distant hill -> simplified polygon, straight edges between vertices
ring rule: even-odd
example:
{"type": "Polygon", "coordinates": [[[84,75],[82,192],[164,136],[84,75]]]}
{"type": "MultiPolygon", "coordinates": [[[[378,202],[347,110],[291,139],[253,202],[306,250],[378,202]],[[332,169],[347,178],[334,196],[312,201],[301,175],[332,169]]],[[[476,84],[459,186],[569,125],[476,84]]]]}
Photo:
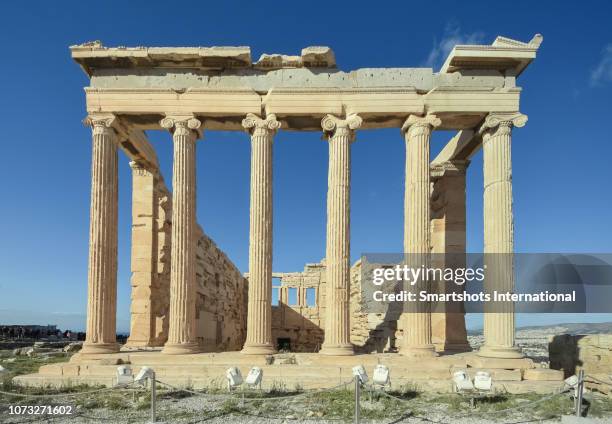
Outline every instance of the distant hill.
{"type": "MultiPolygon", "coordinates": [[[[530,331],[528,330],[543,332],[547,332],[551,334],[587,334],[608,333],[612,334],[612,322],[606,322],[602,323],[569,323],[549,324],[538,326],[527,326],[517,327],[516,331],[530,331]]],[[[472,329],[468,330],[468,334],[474,336],[482,334],[483,330],[480,328],[478,329],[472,329]]]]}
{"type": "Polygon", "coordinates": [[[543,330],[547,328],[555,329],[557,333],[560,328],[565,328],[564,332],[571,334],[585,334],[608,333],[612,333],[612,322],[606,322],[602,323],[561,323],[553,325],[533,326],[520,327],[519,330],[543,330]]]}

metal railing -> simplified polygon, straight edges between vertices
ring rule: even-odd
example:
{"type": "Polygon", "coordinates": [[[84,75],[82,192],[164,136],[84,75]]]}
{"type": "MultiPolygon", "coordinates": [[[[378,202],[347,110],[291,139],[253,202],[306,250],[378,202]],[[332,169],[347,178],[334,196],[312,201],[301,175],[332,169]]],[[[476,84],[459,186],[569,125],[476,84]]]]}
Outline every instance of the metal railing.
{"type": "MultiPolygon", "coordinates": [[[[316,389],[288,395],[278,396],[245,398],[243,390],[240,397],[235,396],[237,392],[226,394],[205,393],[185,388],[178,387],[157,379],[153,371],[145,379],[124,384],[86,391],[61,393],[35,394],[1,391],[0,395],[11,397],[29,399],[59,399],[63,400],[133,388],[142,386],[137,385],[146,382],[150,392],[150,408],[148,422],[153,424],[157,422],[158,395],[157,388],[158,384],[169,389],[165,394],[181,392],[211,400],[216,399],[226,399],[239,400],[242,406],[252,402],[257,402],[261,403],[292,399],[299,399],[317,394],[330,392],[349,387],[354,384],[354,403],[353,424],[361,424],[362,393],[365,388],[371,395],[374,393],[411,407],[411,401],[394,395],[372,385],[366,385],[357,377],[350,381],[325,389],[316,389]]],[[[463,414],[447,417],[452,421],[435,421],[425,417],[416,417],[440,424],[450,424],[461,418],[485,414],[490,415],[497,415],[527,409],[568,393],[573,393],[575,416],[580,417],[583,413],[583,397],[585,382],[592,382],[612,386],[612,382],[607,382],[590,375],[585,375],[584,371],[580,369],[576,384],[569,385],[564,389],[529,402],[524,402],[519,405],[499,410],[473,411],[463,414]]],[[[112,421],[114,420],[91,416],[79,412],[70,416],[102,421],[112,421]]],[[[269,417],[251,414],[245,411],[236,410],[235,412],[260,418],[291,420],[286,417],[269,417]]],[[[338,418],[323,417],[319,418],[310,417],[298,419],[314,421],[327,421],[342,420],[338,418]]],[[[16,421],[16,423],[34,422],[38,420],[50,420],[55,417],[43,416],[25,421],[16,421]]]]}

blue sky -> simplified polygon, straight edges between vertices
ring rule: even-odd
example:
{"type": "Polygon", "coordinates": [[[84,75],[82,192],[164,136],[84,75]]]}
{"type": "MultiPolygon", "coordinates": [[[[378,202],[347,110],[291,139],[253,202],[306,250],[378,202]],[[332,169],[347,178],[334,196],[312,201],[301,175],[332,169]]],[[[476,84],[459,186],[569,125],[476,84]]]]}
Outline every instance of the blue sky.
{"type": "MultiPolygon", "coordinates": [[[[91,135],[81,122],[85,114],[83,87],[89,83],[85,75],[69,57],[68,45],[99,39],[108,46],[133,46],[250,45],[254,59],[262,53],[296,54],[307,45],[329,45],[334,49],[339,68],[440,66],[452,44],[470,42],[490,43],[498,34],[526,41],[538,32],[545,36],[537,59],[518,80],[523,89],[522,112],[530,116],[528,124],[514,133],[513,158],[516,251],[523,252],[612,252],[611,142],[612,36],[609,20],[611,6],[606,2],[556,3],[515,1],[501,9],[488,2],[304,2],[178,2],[4,2],[1,8],[0,114],[3,118],[0,199],[1,236],[0,247],[0,322],[29,320],[57,322],[75,328],[83,325],[86,295],[91,135]]],[[[279,133],[274,142],[274,271],[295,271],[324,257],[327,147],[318,133],[279,133]]],[[[353,148],[352,225],[351,236],[353,260],[363,252],[399,252],[402,248],[404,146],[398,130],[361,131],[353,148]]],[[[243,272],[248,264],[249,138],[240,132],[208,132],[198,146],[198,221],[243,272]]],[[[127,158],[120,159],[120,217],[118,330],[128,329],[129,315],[130,188],[131,180],[127,158]]],[[[468,248],[475,253],[482,249],[482,157],[477,154],[468,172],[468,248]]],[[[167,183],[171,180],[171,136],[161,132],[151,134],[167,183]]],[[[453,134],[441,131],[433,136],[432,157],[453,134]]],[[[571,322],[579,319],[612,320],[610,316],[547,317],[571,322]]],[[[519,323],[542,322],[546,317],[527,317],[519,323]]],[[[477,327],[477,317],[469,321],[477,327]]]]}

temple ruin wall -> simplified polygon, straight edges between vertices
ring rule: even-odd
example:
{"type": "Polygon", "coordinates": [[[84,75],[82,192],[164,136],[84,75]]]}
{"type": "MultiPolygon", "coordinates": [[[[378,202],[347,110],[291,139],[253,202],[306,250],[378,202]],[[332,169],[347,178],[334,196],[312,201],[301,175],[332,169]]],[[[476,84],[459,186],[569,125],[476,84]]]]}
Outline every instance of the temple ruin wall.
{"type": "MultiPolygon", "coordinates": [[[[162,176],[133,164],[132,280],[131,332],[128,347],[135,348],[163,346],[168,338],[168,322],[170,290],[170,251],[172,216],[172,196],[165,184],[162,176]]],[[[198,225],[197,232],[196,265],[197,297],[196,304],[197,338],[199,344],[207,351],[224,351],[239,350],[244,343],[246,332],[246,309],[248,282],[227,256],[198,225]]]]}
{"type": "MultiPolygon", "coordinates": [[[[324,340],[326,273],[325,260],[319,263],[313,264],[307,264],[302,272],[284,273],[274,273],[275,277],[280,278],[281,285],[273,289],[278,291],[279,304],[272,308],[273,317],[272,332],[273,340],[290,339],[290,349],[295,352],[317,352],[324,340]],[[309,304],[306,300],[306,294],[309,289],[314,290],[314,304],[309,304]],[[296,290],[295,304],[290,304],[289,293],[291,289],[296,290]]],[[[361,262],[357,261],[351,268],[350,303],[350,326],[351,330],[350,341],[354,346],[355,352],[362,353],[382,352],[394,349],[396,345],[396,339],[401,337],[401,332],[397,330],[397,324],[395,320],[386,320],[384,314],[367,313],[362,310],[361,299],[361,262]]]]}

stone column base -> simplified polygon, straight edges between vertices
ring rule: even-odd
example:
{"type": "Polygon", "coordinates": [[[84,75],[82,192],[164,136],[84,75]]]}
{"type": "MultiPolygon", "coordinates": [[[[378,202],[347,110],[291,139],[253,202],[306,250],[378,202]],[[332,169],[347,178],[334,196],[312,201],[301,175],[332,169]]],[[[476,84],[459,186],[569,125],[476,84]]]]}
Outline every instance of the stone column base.
{"type": "Polygon", "coordinates": [[[527,357],[519,358],[494,358],[481,356],[477,353],[464,355],[469,367],[483,369],[504,369],[508,370],[517,369],[534,369],[536,366],[533,360],[527,357]]]}
{"type": "Polygon", "coordinates": [[[327,345],[323,344],[323,345],[318,353],[322,355],[337,356],[349,356],[354,355],[353,347],[351,344],[345,345],[327,345]]]}
{"type": "Polygon", "coordinates": [[[436,346],[436,351],[448,353],[455,353],[470,352],[474,349],[466,342],[464,343],[460,342],[454,343],[450,343],[443,343],[439,346],[440,347],[436,346]]]}
{"type": "Polygon", "coordinates": [[[405,347],[400,349],[399,353],[404,356],[417,358],[435,357],[439,355],[436,353],[434,345],[430,344],[431,345],[415,346],[405,347]]]}
{"type": "Polygon", "coordinates": [[[162,351],[163,354],[174,355],[200,353],[201,349],[198,343],[166,343],[162,351]]]}
{"type": "Polygon", "coordinates": [[[240,353],[247,355],[270,355],[276,353],[276,350],[272,344],[245,344],[243,348],[240,353]]]}
{"type": "Polygon", "coordinates": [[[132,349],[141,348],[146,348],[163,347],[165,343],[158,341],[136,340],[130,340],[129,337],[123,347],[132,349]]]}
{"type": "Polygon", "coordinates": [[[478,356],[490,358],[516,359],[524,358],[525,356],[522,352],[520,348],[516,347],[494,347],[483,345],[477,353],[478,356]]]}
{"type": "Polygon", "coordinates": [[[80,352],[82,354],[97,354],[114,353],[119,352],[119,343],[94,343],[84,342],[83,346],[80,352]]]}

